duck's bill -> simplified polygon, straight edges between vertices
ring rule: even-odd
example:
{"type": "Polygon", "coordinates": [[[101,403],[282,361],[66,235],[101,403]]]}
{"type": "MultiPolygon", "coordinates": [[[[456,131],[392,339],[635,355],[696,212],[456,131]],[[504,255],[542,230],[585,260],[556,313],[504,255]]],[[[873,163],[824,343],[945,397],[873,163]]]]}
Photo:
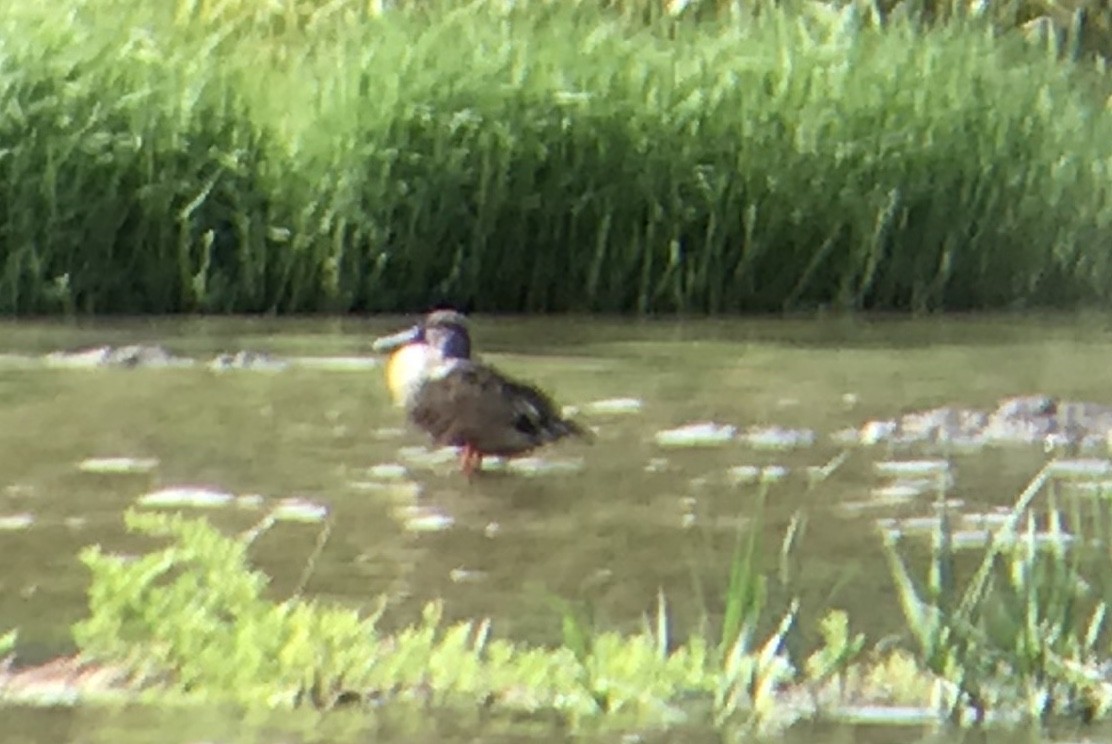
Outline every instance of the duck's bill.
{"type": "Polygon", "coordinates": [[[420,332],[420,326],[415,326],[393,334],[377,338],[372,345],[372,350],[376,352],[389,352],[413,342],[418,339],[420,332]]]}

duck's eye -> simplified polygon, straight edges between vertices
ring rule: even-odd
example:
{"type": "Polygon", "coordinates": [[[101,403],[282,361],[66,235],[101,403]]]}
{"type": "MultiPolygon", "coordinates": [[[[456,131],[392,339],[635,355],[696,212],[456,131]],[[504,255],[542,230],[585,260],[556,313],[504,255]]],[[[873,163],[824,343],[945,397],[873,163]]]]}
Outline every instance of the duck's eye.
{"type": "Polygon", "coordinates": [[[465,359],[470,357],[470,341],[466,334],[449,332],[445,334],[441,348],[443,354],[448,357],[465,359]]]}

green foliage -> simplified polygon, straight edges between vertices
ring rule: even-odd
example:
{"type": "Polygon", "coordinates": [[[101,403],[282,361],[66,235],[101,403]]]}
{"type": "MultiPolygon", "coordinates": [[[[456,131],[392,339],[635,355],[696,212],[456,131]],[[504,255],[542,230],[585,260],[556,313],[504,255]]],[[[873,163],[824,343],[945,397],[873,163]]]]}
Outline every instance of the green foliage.
{"type": "Polygon", "coordinates": [[[846,613],[831,610],[820,623],[822,644],[805,659],[801,676],[785,649],[799,609],[795,600],[762,638],[758,630],[769,622],[756,538],[761,518],[739,540],[727,586],[721,637],[696,633],[681,644],[673,636],[664,595],[636,635],[596,628],[590,612],[562,602],[563,645],[553,648],[531,647],[495,637],[488,620],[443,624],[441,605],[431,602],[417,621],[389,635],[377,628],[386,601],[376,600],[370,613],[294,598],[279,602],[266,596],[267,578],[249,565],[249,546],[274,519],[237,538],[226,537],[203,520],[129,511],[129,529],[165,541],[163,547],[139,556],[114,555],[92,546],[81,557],[92,573],[89,617],[74,628],[84,656],[123,670],[161,695],[237,703],[249,708],[308,706],[318,709],[383,702],[498,714],[553,713],[576,730],[710,723],[731,736],[782,727],[799,718],[837,711],[851,698],[923,706],[930,701],[954,722],[981,722],[990,711],[1041,720],[1064,713],[1104,717],[1112,707],[1112,688],[1102,675],[1111,639],[1105,618],[1112,598],[1112,559],[1102,538],[1112,533],[1112,517],[1101,508],[1088,515],[1079,496],[1063,508],[1058,488],[1068,469],[1051,462],[1018,497],[1011,520],[996,532],[968,581],[959,583],[953,533],[945,518],[935,532],[925,582],[917,582],[890,534],[885,547],[915,649],[865,653],[864,636],[851,632],[846,613]],[[1043,495],[1047,506],[1040,517],[1033,504],[1043,495]]]}
{"type": "Polygon", "coordinates": [[[0,656],[9,654],[15,647],[18,637],[18,630],[12,630],[0,635],[0,656]]]}
{"type": "MultiPolygon", "coordinates": [[[[1112,565],[1105,543],[1092,550],[1077,544],[1061,529],[1061,516],[1051,491],[1047,513],[1048,532],[1039,537],[1031,505],[1037,495],[1052,486],[1058,466],[1052,462],[1037,475],[1017,500],[1010,521],[996,532],[971,580],[964,587],[955,580],[953,532],[945,518],[933,534],[930,567],[926,586],[919,590],[896,550],[896,541],[889,536],[884,543],[908,626],[916,641],[920,663],[941,681],[938,700],[949,716],[957,720],[969,714],[979,721],[988,709],[1012,705],[1034,720],[1042,720],[1053,714],[1079,710],[1090,716],[1107,709],[1112,699],[1112,689],[1095,673],[1099,640],[1107,643],[1105,620],[1112,592],[1094,592],[1093,578],[1109,575],[1112,565]]],[[[1095,527],[1108,534],[1106,525],[1095,527]]]]}
{"type": "MultiPolygon", "coordinates": [[[[1033,25],[1043,25],[1054,32],[1055,40],[1069,48],[1095,51],[1106,58],[1112,55],[1112,8],[1100,0],[1018,0],[977,4],[952,0],[834,0],[827,2],[809,2],[795,7],[805,14],[835,13],[849,6],[874,23],[881,24],[901,19],[913,19],[927,25],[946,24],[974,18],[986,20],[1000,31],[1031,30],[1033,25]]],[[[380,17],[389,12],[409,12],[428,8],[428,0],[292,0],[281,3],[260,3],[249,0],[177,0],[174,15],[175,23],[188,27],[248,30],[272,36],[293,36],[319,27],[331,21],[358,22],[380,17]]],[[[759,16],[792,5],[781,0],[755,0],[743,4],[730,0],[564,0],[560,4],[597,13],[600,9],[633,25],[683,24],[689,22],[730,21],[759,16]]],[[[554,4],[551,0],[522,0],[535,9],[554,4]]]]}
{"type": "Polygon", "coordinates": [[[326,608],[298,601],[276,604],[263,599],[267,578],[246,565],[246,542],[225,539],[203,522],[156,514],[128,513],[128,527],[149,535],[174,538],[170,547],[134,558],[107,554],[94,546],[83,552],[82,559],[96,577],[89,591],[90,617],[75,628],[75,638],[85,651],[98,658],[129,658],[143,674],[158,676],[171,674],[182,691],[247,700],[292,696],[316,683],[330,689],[359,666],[366,650],[377,642],[374,627],[376,616],[362,620],[355,611],[326,608]]]}
{"type": "Polygon", "coordinates": [[[844,611],[832,610],[821,620],[820,631],[823,641],[823,646],[808,658],[806,668],[809,679],[815,682],[822,682],[836,675],[844,675],[848,668],[858,660],[864,646],[864,635],[859,633],[850,638],[848,616],[844,611]]]}
{"type": "Polygon", "coordinates": [[[8,3],[0,7],[0,143],[0,312],[400,310],[448,299],[480,310],[725,311],[815,307],[926,309],[1107,301],[1112,267],[1102,247],[1112,226],[1112,120],[1078,71],[1018,39],[987,33],[983,21],[960,16],[927,30],[910,14],[871,4],[755,4],[760,13],[737,15],[734,3],[665,3],[672,15],[630,24],[658,2],[405,4],[387,13],[374,1],[261,3],[180,0],[175,4],[70,0],[60,3],[8,3]]]}
{"type": "Polygon", "coordinates": [[[375,627],[384,604],[366,618],[353,610],[298,600],[275,602],[264,597],[267,579],[247,564],[247,548],[257,533],[235,539],[224,536],[203,520],[131,511],[126,518],[129,530],[169,540],[169,545],[141,556],[119,556],[91,546],[81,557],[92,573],[89,617],[75,627],[74,635],[84,655],[118,665],[169,693],[210,700],[230,700],[249,707],[305,705],[326,708],[363,701],[425,702],[465,708],[491,707],[496,711],[553,711],[578,727],[594,720],[611,726],[682,721],[697,700],[714,701],[720,724],[734,728],[760,726],[767,717],[776,685],[790,679],[791,667],[779,650],[795,610],[760,648],[749,648],[752,629],[747,620],[725,659],[716,661],[706,639],[696,636],[680,647],[669,648],[666,605],[661,597],[656,624],[633,636],[595,630],[569,615],[563,621],[570,645],[552,650],[526,647],[491,637],[490,622],[465,622],[444,628],[439,604],[429,604],[418,622],[390,636],[375,627]]]}
{"type": "MultiPolygon", "coordinates": [[[[761,565],[761,537],[767,486],[758,491],[750,529],[738,531],[725,596],[725,608],[719,642],[714,654],[718,680],[715,690],[714,707],[716,724],[722,726],[739,718],[749,724],[767,720],[777,713],[777,694],[783,686],[794,680],[796,671],[782,650],[798,610],[798,603],[794,600],[775,630],[760,647],[756,647],[756,635],[767,608],[767,581],[761,565]]],[[[783,540],[781,555],[783,560],[792,545],[797,522],[794,518],[783,540]]]]}

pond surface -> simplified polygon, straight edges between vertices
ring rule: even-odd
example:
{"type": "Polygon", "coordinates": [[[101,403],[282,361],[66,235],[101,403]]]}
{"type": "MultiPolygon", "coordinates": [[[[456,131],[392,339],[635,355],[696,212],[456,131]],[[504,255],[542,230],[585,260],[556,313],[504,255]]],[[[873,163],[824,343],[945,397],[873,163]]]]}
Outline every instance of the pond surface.
{"type": "MultiPolygon", "coordinates": [[[[1052,318],[616,321],[594,318],[477,318],[471,328],[478,352],[508,373],[536,382],[598,430],[595,444],[562,443],[538,454],[571,467],[559,472],[485,474],[469,483],[449,464],[414,465],[410,452],[426,443],[388,402],[380,369],[249,371],[215,372],[205,367],[153,369],[69,369],[0,365],[0,517],[30,515],[30,527],[0,530],[0,629],[19,627],[21,658],[30,661],[70,650],[69,625],[83,616],[87,576],[74,556],[86,544],[127,549],[120,515],[142,495],[163,486],[200,486],[272,499],[299,497],[328,507],[332,529],[305,592],[369,609],[382,593],[392,599],[384,625],[407,624],[431,598],[444,598],[446,618],[492,617],[497,635],[537,643],[558,642],[560,625],[549,596],[590,601],[603,627],[635,631],[663,589],[679,636],[706,617],[716,622],[737,531],[755,513],[759,489],[730,477],[737,465],[782,465],[788,473],[767,492],[765,522],[770,572],[776,572],[780,539],[796,512],[805,518],[788,572],[772,581],[775,602],[801,599],[799,654],[815,639],[816,620],[832,607],[841,607],[872,642],[904,629],[876,532],[877,518],[929,515],[933,493],[897,504],[856,507],[887,481],[873,467],[890,454],[886,447],[847,446],[830,435],[873,419],[946,404],[990,408],[1004,396],[1039,393],[1112,404],[1112,327],[1101,318],[1052,318]],[[783,451],[758,449],[740,440],[701,448],[665,448],[653,438],[661,430],[704,420],[739,427],[776,425],[815,431],[815,443],[783,451]],[[156,458],[157,468],[142,474],[88,473],[77,466],[89,457],[156,458]],[[615,398],[638,399],[637,410],[591,412],[586,403],[615,398]],[[809,484],[806,468],[831,462],[849,453],[828,479],[809,484]],[[406,464],[405,487],[389,479],[389,464],[406,464]]],[[[285,357],[369,355],[373,336],[400,328],[406,318],[365,320],[181,320],[0,324],[0,354],[36,354],[100,344],[158,343],[178,354],[200,358],[245,348],[285,357]]],[[[952,456],[954,482],[948,493],[968,513],[1008,504],[1049,457],[1040,446],[1014,446],[952,456]]],[[[171,713],[26,710],[3,713],[32,741],[114,738],[120,727],[173,725],[171,713]]],[[[255,561],[272,576],[276,597],[294,591],[321,532],[321,524],[281,524],[254,547],[255,561]]],[[[262,516],[251,509],[197,510],[230,529],[246,529],[262,516]]],[[[177,740],[241,741],[215,712],[210,726],[177,740]]],[[[375,739],[411,740],[412,732],[401,729],[376,728],[375,739]]],[[[843,727],[808,741],[863,740],[843,727]]],[[[366,723],[332,739],[366,740],[366,723]]],[[[315,740],[292,730],[259,739],[315,740]]],[[[876,741],[914,740],[889,733],[876,741]]]]}

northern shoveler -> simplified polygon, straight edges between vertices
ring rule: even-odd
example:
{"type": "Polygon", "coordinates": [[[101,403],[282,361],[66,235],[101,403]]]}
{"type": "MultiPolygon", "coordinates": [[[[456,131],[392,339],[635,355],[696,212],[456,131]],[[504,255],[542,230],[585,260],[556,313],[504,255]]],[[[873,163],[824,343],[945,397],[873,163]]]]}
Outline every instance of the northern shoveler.
{"type": "Polygon", "coordinates": [[[392,352],[386,367],[387,385],[395,403],[404,407],[411,422],[428,433],[438,445],[461,447],[461,470],[470,477],[480,467],[484,456],[514,457],[525,454],[540,446],[572,435],[590,439],[591,433],[576,422],[563,418],[552,399],[533,386],[507,377],[492,367],[471,358],[471,341],[465,317],[456,311],[440,310],[432,313],[415,326],[395,334],[377,339],[372,347],[379,352],[392,352]]]}

